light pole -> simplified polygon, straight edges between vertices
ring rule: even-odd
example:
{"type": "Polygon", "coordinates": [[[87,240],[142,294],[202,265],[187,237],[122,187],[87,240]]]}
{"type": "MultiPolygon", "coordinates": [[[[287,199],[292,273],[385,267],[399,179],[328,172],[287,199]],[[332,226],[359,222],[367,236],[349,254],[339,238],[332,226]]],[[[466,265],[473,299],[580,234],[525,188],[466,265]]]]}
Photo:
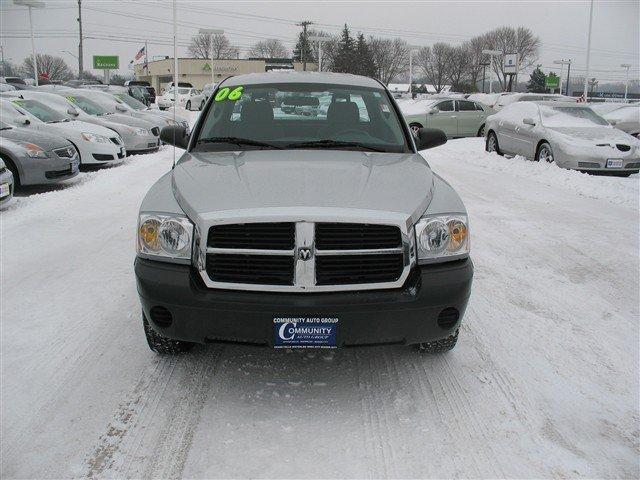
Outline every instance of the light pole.
{"type": "Polygon", "coordinates": [[[591,0],[590,4],[589,17],[588,40],[587,45],[586,68],[584,80],[583,96],[585,103],[588,99],[588,81],[590,70],[590,55],[592,31],[593,11],[594,2],[595,1],[591,0]]]}
{"type": "Polygon", "coordinates": [[[214,56],[213,41],[214,35],[220,35],[224,34],[224,30],[218,29],[212,29],[200,28],[199,31],[200,34],[208,34],[209,36],[211,52],[211,83],[214,84],[214,77],[213,64],[214,56]]]}
{"type": "Polygon", "coordinates": [[[564,65],[568,65],[567,80],[566,94],[568,97],[569,93],[568,94],[569,86],[569,75],[570,71],[571,59],[567,60],[561,59],[563,60],[556,60],[552,63],[556,64],[561,65],[560,69],[560,75],[559,82],[560,92],[558,93],[562,94],[562,76],[564,65]]]}
{"type": "MultiPolygon", "coordinates": [[[[482,53],[491,57],[491,67],[493,66],[493,62],[492,58],[497,56],[501,56],[502,52],[498,50],[494,50],[484,49],[486,50],[482,50],[482,53]]],[[[493,93],[492,87],[493,85],[493,79],[492,68],[490,68],[490,92],[488,93],[493,93]]]]}
{"type": "Polygon", "coordinates": [[[37,0],[14,0],[14,4],[20,6],[26,6],[28,9],[29,20],[30,26],[30,31],[32,51],[32,58],[34,73],[35,81],[35,85],[38,86],[39,85],[38,78],[38,72],[36,52],[35,47],[35,43],[33,31],[32,12],[32,8],[45,8],[45,3],[41,1],[37,0]]]}
{"type": "Polygon", "coordinates": [[[621,67],[626,69],[626,73],[625,92],[625,97],[624,95],[625,102],[628,98],[628,92],[629,74],[629,70],[631,66],[631,64],[620,64],[621,67]]]}
{"type": "Polygon", "coordinates": [[[329,37],[319,36],[309,36],[308,39],[309,41],[318,43],[318,72],[322,71],[322,43],[325,42],[329,41],[330,39],[329,37]]]}

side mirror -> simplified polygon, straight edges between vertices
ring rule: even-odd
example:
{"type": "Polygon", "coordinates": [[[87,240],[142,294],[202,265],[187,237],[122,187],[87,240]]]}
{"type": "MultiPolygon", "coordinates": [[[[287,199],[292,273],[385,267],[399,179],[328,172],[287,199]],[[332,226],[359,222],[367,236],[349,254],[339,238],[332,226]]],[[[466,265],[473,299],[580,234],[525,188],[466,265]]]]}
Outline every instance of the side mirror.
{"type": "Polygon", "coordinates": [[[19,126],[24,125],[28,125],[31,123],[29,119],[26,117],[18,117],[13,120],[13,124],[14,123],[19,126]]]}
{"type": "Polygon", "coordinates": [[[428,113],[431,115],[433,115],[439,113],[440,110],[436,107],[432,108],[431,108],[428,113]]]}
{"type": "Polygon", "coordinates": [[[614,126],[619,122],[616,120],[608,120],[608,123],[613,126],[614,126]]]}
{"type": "Polygon", "coordinates": [[[74,108],[71,107],[67,109],[67,114],[71,115],[76,117],[79,116],[79,112],[74,108]]]}
{"type": "Polygon", "coordinates": [[[117,105],[116,106],[116,110],[119,112],[126,112],[128,111],[127,108],[119,104],[117,105]]]}
{"type": "Polygon", "coordinates": [[[523,118],[522,123],[526,125],[535,126],[536,124],[533,118],[527,117],[525,118],[523,118]]]}
{"type": "Polygon", "coordinates": [[[180,125],[170,125],[172,126],[167,126],[162,129],[160,134],[160,138],[164,143],[169,144],[175,146],[179,148],[186,149],[188,145],[189,141],[189,135],[186,128],[180,125]]]}
{"type": "Polygon", "coordinates": [[[433,148],[445,144],[447,140],[446,134],[442,130],[433,128],[420,128],[417,133],[415,140],[416,146],[418,150],[423,150],[433,148]]]}

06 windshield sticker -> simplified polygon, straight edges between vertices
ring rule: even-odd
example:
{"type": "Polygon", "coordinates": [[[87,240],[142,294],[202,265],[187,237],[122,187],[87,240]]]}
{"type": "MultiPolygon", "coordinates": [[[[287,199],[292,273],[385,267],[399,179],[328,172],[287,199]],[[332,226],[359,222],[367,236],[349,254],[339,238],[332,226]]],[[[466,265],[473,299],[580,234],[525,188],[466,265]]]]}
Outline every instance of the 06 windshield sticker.
{"type": "Polygon", "coordinates": [[[13,100],[12,103],[20,107],[24,107],[25,103],[24,100],[13,100]]]}
{"type": "Polygon", "coordinates": [[[66,96],[65,98],[71,102],[75,104],[76,103],[78,102],[76,100],[75,97],[71,96],[66,96]]]}
{"type": "Polygon", "coordinates": [[[229,87],[224,87],[217,92],[214,98],[216,102],[226,101],[225,100],[235,101],[239,100],[242,96],[243,92],[243,86],[239,86],[232,89],[229,87]]]}

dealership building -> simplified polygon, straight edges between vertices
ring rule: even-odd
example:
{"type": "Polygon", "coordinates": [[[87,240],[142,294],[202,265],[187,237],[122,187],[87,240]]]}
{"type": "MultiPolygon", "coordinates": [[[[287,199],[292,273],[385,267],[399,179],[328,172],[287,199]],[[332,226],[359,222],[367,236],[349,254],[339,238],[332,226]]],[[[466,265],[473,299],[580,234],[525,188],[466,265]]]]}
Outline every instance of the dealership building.
{"type": "MultiPolygon", "coordinates": [[[[217,83],[231,76],[250,73],[261,73],[272,70],[294,70],[299,71],[303,70],[303,64],[286,58],[260,59],[216,59],[212,61],[208,59],[186,58],[178,58],[178,82],[188,82],[198,89],[202,89],[207,84],[213,82],[217,83]]],[[[137,80],[147,81],[160,93],[173,81],[174,67],[174,58],[166,58],[161,60],[151,61],[147,65],[141,64],[135,66],[135,75],[137,80]]],[[[316,64],[307,63],[307,71],[314,71],[318,68],[316,64]]]]}

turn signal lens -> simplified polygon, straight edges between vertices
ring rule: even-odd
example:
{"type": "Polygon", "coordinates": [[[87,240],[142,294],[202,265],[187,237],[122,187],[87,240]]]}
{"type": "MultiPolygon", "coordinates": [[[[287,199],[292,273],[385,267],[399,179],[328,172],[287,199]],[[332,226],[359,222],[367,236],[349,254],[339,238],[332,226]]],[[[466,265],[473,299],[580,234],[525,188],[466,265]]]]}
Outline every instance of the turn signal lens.
{"type": "Polygon", "coordinates": [[[158,239],[159,230],[161,222],[156,218],[149,218],[142,223],[139,228],[139,238],[145,248],[151,251],[156,252],[160,250],[158,239]]]}
{"type": "Polygon", "coordinates": [[[452,252],[456,252],[460,250],[465,244],[467,239],[467,227],[465,223],[457,219],[453,219],[446,223],[447,225],[450,239],[447,248],[448,251],[452,252]]]}

